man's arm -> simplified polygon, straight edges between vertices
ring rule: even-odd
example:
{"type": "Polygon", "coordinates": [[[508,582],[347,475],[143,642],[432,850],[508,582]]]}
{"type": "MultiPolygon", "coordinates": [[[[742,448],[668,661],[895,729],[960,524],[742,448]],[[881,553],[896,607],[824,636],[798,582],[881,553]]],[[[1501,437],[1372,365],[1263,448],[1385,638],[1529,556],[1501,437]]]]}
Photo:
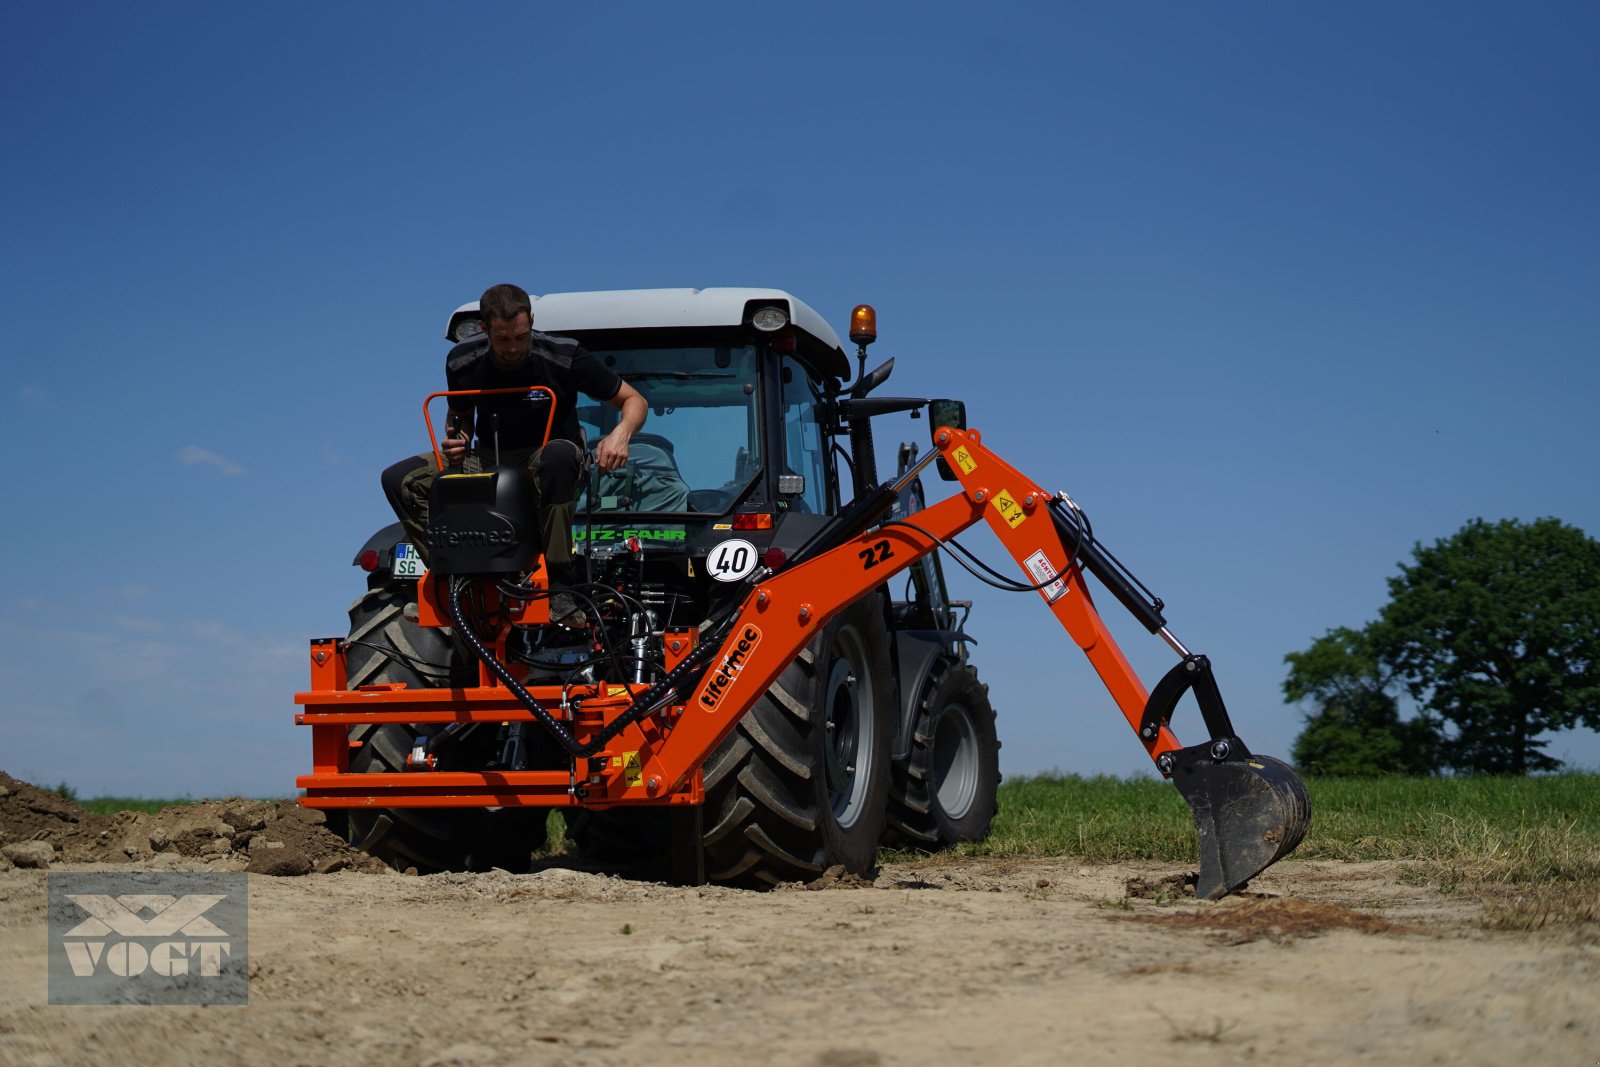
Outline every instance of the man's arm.
{"type": "Polygon", "coordinates": [[[626,463],[631,439],[643,425],[648,413],[648,404],[639,392],[626,381],[621,381],[619,391],[608,402],[622,411],[619,424],[597,444],[595,450],[596,461],[601,470],[610,471],[618,469],[626,463]]]}

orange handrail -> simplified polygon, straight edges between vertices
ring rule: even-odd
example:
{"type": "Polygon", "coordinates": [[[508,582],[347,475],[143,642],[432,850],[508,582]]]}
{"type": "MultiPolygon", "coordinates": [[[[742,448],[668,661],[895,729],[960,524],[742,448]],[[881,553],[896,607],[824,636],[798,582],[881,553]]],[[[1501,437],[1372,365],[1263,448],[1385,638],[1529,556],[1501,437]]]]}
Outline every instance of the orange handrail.
{"type": "Polygon", "coordinates": [[[440,397],[465,396],[485,396],[489,395],[547,393],[550,399],[550,407],[545,429],[541,442],[541,447],[548,442],[553,425],[556,405],[556,397],[553,390],[546,386],[528,386],[481,390],[450,390],[436,392],[428,395],[423,402],[423,412],[437,469],[443,471],[445,467],[429,412],[431,402],[440,397]]]}

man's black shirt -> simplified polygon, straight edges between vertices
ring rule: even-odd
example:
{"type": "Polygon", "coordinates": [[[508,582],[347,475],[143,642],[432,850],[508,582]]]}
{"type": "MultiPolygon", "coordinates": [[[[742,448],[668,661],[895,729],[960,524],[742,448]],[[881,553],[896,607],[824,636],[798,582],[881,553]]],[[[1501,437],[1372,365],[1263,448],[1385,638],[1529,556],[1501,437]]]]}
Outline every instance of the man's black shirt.
{"type": "MultiPolygon", "coordinates": [[[[573,340],[532,331],[530,355],[514,369],[504,369],[493,359],[487,337],[479,336],[453,347],[446,357],[446,375],[449,390],[546,386],[556,393],[556,413],[550,439],[560,438],[583,444],[576,412],[578,392],[603,403],[614,398],[621,387],[621,379],[573,340]]],[[[515,394],[489,397],[450,397],[450,410],[467,416],[467,423],[479,439],[479,451],[494,447],[495,432],[489,416],[498,414],[498,444],[502,450],[529,448],[539,445],[549,410],[542,392],[532,400],[515,394]]]]}

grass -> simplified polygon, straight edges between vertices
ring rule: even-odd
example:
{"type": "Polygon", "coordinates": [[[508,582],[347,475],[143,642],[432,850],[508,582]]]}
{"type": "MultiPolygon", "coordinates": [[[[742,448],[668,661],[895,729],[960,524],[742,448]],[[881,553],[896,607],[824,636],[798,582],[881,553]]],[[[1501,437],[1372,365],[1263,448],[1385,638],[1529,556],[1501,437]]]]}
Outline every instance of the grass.
{"type": "Polygon", "coordinates": [[[99,815],[109,815],[124,811],[130,811],[154,814],[168,807],[196,802],[195,798],[188,796],[177,799],[155,799],[103,796],[84,799],[79,797],[76,788],[63,781],[45,790],[78,805],[90,814],[99,815]]]}
{"type": "MultiPolygon", "coordinates": [[[[1600,924],[1600,774],[1569,774],[1531,778],[1439,778],[1307,779],[1314,819],[1297,858],[1351,861],[1390,860],[1405,864],[1404,877],[1448,891],[1470,891],[1487,901],[1490,925],[1509,929],[1600,924]]],[[[1001,812],[987,841],[958,848],[961,854],[984,856],[1073,856],[1092,863],[1137,860],[1194,862],[1194,828],[1187,808],[1173,786],[1161,780],[1044,775],[1005,782],[1000,793],[1001,812]]]]}
{"type": "Polygon", "coordinates": [[[113,797],[97,797],[77,801],[78,804],[91,814],[106,815],[124,811],[130,811],[154,814],[168,807],[196,803],[196,799],[191,797],[176,799],[156,799],[113,797]]]}

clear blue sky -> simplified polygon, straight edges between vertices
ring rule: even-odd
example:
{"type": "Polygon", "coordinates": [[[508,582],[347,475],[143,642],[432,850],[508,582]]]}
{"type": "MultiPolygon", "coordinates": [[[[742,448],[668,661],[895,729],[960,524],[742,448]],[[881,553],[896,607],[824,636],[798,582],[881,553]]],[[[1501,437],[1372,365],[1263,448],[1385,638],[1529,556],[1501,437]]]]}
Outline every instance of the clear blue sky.
{"type": "MultiPolygon", "coordinates": [[[[417,399],[438,384],[447,312],[503,279],[535,291],[766,284],[797,293],[841,328],[857,301],[880,308],[878,358],[897,357],[893,394],[962,396],[987,442],[1049,488],[1065,488],[1091,512],[1098,535],[1165,599],[1176,634],[1212,657],[1241,733],[1255,749],[1286,755],[1301,715],[1282,701],[1283,657],[1331,627],[1372,619],[1400,560],[1472,519],[1555,517],[1600,534],[1596,460],[1600,453],[1600,9],[1589,3],[804,5],[58,4],[13,0],[0,8],[0,304],[11,459],[0,577],[0,768],[90,793],[283,795],[309,763],[309,733],[291,724],[309,637],[340,634],[363,581],[348,561],[387,514],[376,474],[418,445],[417,399]]],[[[1135,772],[1145,759],[1085,663],[1036,600],[965,583],[981,672],[1001,713],[1004,771],[1135,772]]],[[[1164,645],[1127,625],[1127,650],[1152,681],[1171,661],[1164,645]]],[[[1600,738],[1587,731],[1555,735],[1552,754],[1600,767],[1600,738]]],[[[891,420],[877,431],[885,450],[927,424],[891,420]]],[[[968,542],[993,560],[999,546],[986,532],[968,542]]]]}

